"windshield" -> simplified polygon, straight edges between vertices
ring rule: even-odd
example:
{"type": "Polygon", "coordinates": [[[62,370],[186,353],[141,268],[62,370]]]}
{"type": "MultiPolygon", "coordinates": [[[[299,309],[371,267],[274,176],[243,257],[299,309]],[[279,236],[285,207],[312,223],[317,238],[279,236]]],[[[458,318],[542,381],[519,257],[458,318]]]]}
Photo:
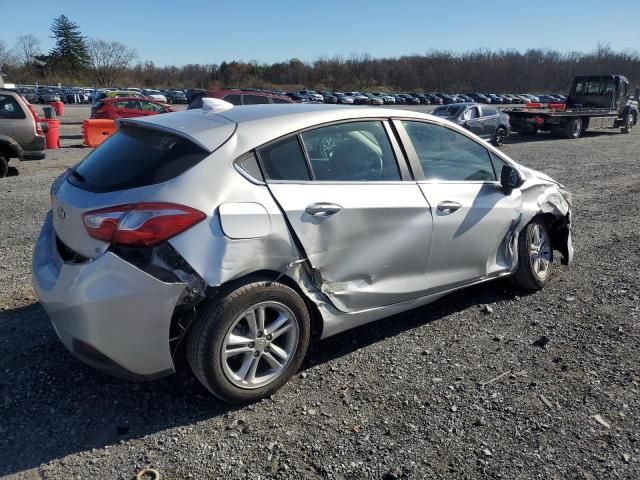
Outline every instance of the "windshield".
{"type": "Polygon", "coordinates": [[[457,105],[449,105],[447,106],[442,106],[435,109],[432,114],[436,116],[442,117],[449,118],[457,117],[462,111],[464,107],[457,105]]]}

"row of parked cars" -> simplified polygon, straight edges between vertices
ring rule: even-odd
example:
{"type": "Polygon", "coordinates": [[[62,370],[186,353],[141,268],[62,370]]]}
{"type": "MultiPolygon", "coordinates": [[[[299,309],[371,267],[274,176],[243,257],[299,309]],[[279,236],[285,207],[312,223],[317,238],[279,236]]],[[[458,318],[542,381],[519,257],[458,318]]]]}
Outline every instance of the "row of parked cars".
{"type": "Polygon", "coordinates": [[[106,88],[98,89],[86,87],[66,87],[44,86],[39,87],[33,86],[20,86],[16,89],[26,100],[33,104],[47,104],[54,101],[60,101],[64,103],[84,103],[92,104],[101,99],[110,96],[142,96],[154,100],[169,104],[178,103],[186,104],[188,102],[185,90],[177,89],[142,89],[133,87],[120,89],[116,88],[106,88]]]}
{"type": "Polygon", "coordinates": [[[303,90],[292,92],[286,92],[282,90],[264,90],[254,89],[252,90],[287,96],[298,103],[317,102],[336,104],[377,105],[444,105],[474,102],[486,104],[524,104],[532,102],[551,103],[566,101],[566,96],[558,94],[546,94],[542,95],[524,94],[471,93],[465,94],[427,93],[416,92],[408,93],[376,92],[366,92],[352,91],[348,92],[303,90]]]}

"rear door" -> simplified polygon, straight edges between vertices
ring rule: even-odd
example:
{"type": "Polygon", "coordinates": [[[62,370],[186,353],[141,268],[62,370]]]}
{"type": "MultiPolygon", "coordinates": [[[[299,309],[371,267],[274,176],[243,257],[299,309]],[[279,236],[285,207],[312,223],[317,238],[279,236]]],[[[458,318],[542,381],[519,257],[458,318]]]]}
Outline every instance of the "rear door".
{"type": "Polygon", "coordinates": [[[409,157],[415,159],[413,166],[418,175],[422,176],[418,183],[430,205],[433,218],[433,235],[428,266],[429,286],[434,289],[451,288],[509,270],[508,237],[519,220],[521,212],[521,194],[517,188],[509,195],[505,195],[498,180],[504,161],[500,159],[481,143],[451,128],[426,122],[408,121],[395,122],[405,142],[409,157]]]}
{"type": "Polygon", "coordinates": [[[496,108],[484,105],[481,107],[482,111],[481,117],[483,128],[483,133],[481,136],[484,138],[492,138],[498,125],[499,121],[499,112],[496,108]]]}
{"type": "Polygon", "coordinates": [[[259,149],[258,154],[270,190],[284,212],[309,261],[322,279],[322,290],[340,310],[348,312],[378,307],[421,297],[427,288],[426,273],[432,223],[429,207],[417,184],[408,177],[408,169],[386,122],[379,120],[345,122],[313,129],[283,139],[259,149]]]}

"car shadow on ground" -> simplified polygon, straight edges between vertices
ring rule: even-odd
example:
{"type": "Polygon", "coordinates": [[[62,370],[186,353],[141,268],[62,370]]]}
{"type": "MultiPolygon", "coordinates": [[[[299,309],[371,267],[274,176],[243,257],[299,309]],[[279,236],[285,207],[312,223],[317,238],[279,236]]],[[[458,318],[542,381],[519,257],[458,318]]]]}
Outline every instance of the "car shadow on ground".
{"type": "MultiPolygon", "coordinates": [[[[0,349],[3,353],[3,375],[0,379],[0,397],[3,401],[3,413],[0,419],[0,477],[36,467],[67,455],[115,444],[119,442],[217,417],[244,408],[226,405],[212,397],[194,378],[180,359],[177,374],[151,382],[139,383],[117,379],[90,368],[71,356],[58,340],[43,310],[38,303],[0,312],[0,349]]],[[[349,354],[358,349],[443,318],[455,312],[482,304],[513,298],[514,294],[504,282],[490,282],[447,296],[432,304],[361,327],[313,344],[302,369],[308,369],[349,354]]]]}
{"type": "MultiPolygon", "coordinates": [[[[526,143],[544,141],[558,141],[565,140],[574,141],[571,139],[567,139],[562,135],[558,135],[548,132],[539,132],[535,135],[521,135],[516,132],[512,132],[505,143],[505,145],[526,143]]],[[[621,135],[619,128],[614,130],[584,132],[580,138],[592,138],[616,135],[621,135]]]]}

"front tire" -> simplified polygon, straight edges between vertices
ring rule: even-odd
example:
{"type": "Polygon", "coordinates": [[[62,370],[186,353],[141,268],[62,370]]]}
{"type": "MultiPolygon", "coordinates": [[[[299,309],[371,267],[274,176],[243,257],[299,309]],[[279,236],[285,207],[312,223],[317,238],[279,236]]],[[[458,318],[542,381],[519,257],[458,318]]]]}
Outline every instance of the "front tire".
{"type": "Polygon", "coordinates": [[[578,139],[581,135],[583,131],[583,123],[581,118],[576,117],[570,119],[565,126],[565,137],[568,139],[578,139]]]}
{"type": "Polygon", "coordinates": [[[8,175],[9,169],[8,160],[2,155],[0,155],[0,178],[4,178],[8,175]]]}
{"type": "Polygon", "coordinates": [[[534,220],[526,226],[520,234],[518,242],[518,264],[516,272],[510,278],[512,284],[521,289],[534,291],[542,289],[552,275],[552,247],[548,227],[540,220],[534,220]]]}
{"type": "Polygon", "coordinates": [[[239,286],[222,294],[219,298],[211,300],[200,309],[195,323],[189,331],[186,345],[188,361],[195,376],[208,390],[223,401],[231,403],[249,403],[271,395],[284,385],[299,368],[306,353],[310,337],[310,315],[304,300],[291,288],[283,284],[267,281],[258,281],[239,286]]]}
{"type": "Polygon", "coordinates": [[[493,145],[498,147],[504,144],[506,140],[508,134],[506,129],[503,127],[498,127],[494,133],[493,140],[492,138],[492,143],[493,145]]]}
{"type": "Polygon", "coordinates": [[[622,133],[627,134],[631,133],[632,128],[635,124],[635,117],[632,113],[628,112],[625,118],[625,122],[622,128],[621,129],[622,133]]]}

